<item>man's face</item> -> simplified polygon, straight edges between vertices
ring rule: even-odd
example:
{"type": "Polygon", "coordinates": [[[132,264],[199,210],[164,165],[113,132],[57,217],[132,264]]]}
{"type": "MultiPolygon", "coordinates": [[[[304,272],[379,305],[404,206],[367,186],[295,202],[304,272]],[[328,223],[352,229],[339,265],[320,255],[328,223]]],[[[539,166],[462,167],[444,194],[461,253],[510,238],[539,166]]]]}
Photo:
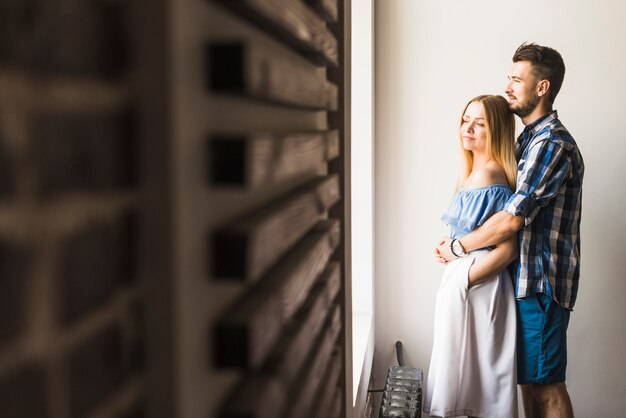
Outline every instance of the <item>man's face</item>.
{"type": "Polygon", "coordinates": [[[529,115],[535,109],[539,102],[540,98],[537,93],[537,85],[539,80],[531,71],[532,64],[528,61],[519,61],[513,63],[508,76],[508,82],[505,88],[505,92],[507,96],[510,110],[515,114],[522,118],[529,115]]]}

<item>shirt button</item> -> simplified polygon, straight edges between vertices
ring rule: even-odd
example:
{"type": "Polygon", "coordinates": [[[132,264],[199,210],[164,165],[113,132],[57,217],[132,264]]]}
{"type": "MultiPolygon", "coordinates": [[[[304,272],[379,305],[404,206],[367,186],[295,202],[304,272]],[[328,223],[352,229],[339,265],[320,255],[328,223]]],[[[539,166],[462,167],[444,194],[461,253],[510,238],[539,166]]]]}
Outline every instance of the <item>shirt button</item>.
{"type": "Polygon", "coordinates": [[[532,199],[536,199],[536,194],[535,193],[531,193],[530,196],[532,199]]]}

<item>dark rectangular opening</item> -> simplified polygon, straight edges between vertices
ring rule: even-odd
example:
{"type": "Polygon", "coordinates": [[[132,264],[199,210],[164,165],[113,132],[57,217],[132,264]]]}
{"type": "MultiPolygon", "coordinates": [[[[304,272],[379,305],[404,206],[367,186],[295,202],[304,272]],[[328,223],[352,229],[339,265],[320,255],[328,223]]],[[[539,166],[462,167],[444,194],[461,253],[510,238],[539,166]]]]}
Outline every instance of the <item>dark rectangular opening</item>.
{"type": "Polygon", "coordinates": [[[228,44],[210,44],[206,55],[208,72],[208,88],[215,91],[234,93],[242,93],[244,89],[244,56],[244,46],[240,43],[230,43],[228,44]]]}
{"type": "Polygon", "coordinates": [[[212,185],[232,185],[243,186],[245,183],[245,147],[246,143],[243,138],[210,137],[208,151],[209,155],[209,180],[212,185]]]}
{"type": "Polygon", "coordinates": [[[245,236],[235,233],[221,232],[217,232],[213,235],[212,250],[213,272],[214,277],[218,279],[227,279],[244,280],[245,276],[246,254],[247,240],[245,236]]]}

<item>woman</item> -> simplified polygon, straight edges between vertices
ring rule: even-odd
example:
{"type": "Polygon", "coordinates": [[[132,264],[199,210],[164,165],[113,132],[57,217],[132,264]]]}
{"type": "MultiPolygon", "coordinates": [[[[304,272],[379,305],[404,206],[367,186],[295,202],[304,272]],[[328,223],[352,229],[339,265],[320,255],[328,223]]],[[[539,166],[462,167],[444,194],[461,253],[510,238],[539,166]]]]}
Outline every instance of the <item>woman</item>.
{"type": "MultiPolygon", "coordinates": [[[[431,416],[450,417],[467,415],[471,417],[517,417],[515,363],[516,314],[512,281],[506,268],[518,255],[516,236],[494,247],[478,250],[447,264],[437,295],[435,313],[434,340],[424,408],[431,416]]],[[[460,123],[459,134],[464,166],[454,197],[442,220],[451,227],[451,237],[457,239],[481,225],[488,217],[502,209],[515,187],[516,164],[514,153],[514,119],[506,100],[499,96],[484,95],[472,99],[465,107],[460,123]]]]}

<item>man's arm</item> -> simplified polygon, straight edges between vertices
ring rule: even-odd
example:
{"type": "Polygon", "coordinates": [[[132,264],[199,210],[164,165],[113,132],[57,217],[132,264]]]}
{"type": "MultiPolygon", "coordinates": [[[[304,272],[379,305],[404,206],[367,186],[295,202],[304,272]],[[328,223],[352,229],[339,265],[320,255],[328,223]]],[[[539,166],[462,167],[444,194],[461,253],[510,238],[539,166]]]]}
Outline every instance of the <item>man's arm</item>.
{"type": "MultiPolygon", "coordinates": [[[[475,230],[461,239],[460,242],[466,252],[493,245],[496,245],[510,238],[520,230],[524,226],[525,218],[521,216],[515,216],[503,210],[489,218],[485,223],[475,230]]],[[[456,258],[451,252],[450,245],[451,239],[447,236],[434,251],[440,262],[448,262],[456,258]]]]}
{"type": "MultiPolygon", "coordinates": [[[[530,146],[525,159],[524,168],[518,175],[516,191],[505,205],[504,209],[491,217],[480,227],[460,240],[461,244],[466,252],[492,245],[497,244],[510,237],[518,231],[525,225],[529,225],[534,219],[541,207],[545,207],[557,194],[570,173],[570,163],[565,144],[556,140],[540,140],[530,146]]],[[[450,239],[446,237],[440,242],[435,251],[437,261],[445,263],[456,258],[452,253],[450,247],[450,239]]]]}
{"type": "Polygon", "coordinates": [[[492,216],[481,226],[471,233],[462,238],[460,242],[466,252],[472,251],[477,249],[499,244],[515,235],[524,225],[526,219],[521,216],[515,216],[503,210],[492,216]]]}

